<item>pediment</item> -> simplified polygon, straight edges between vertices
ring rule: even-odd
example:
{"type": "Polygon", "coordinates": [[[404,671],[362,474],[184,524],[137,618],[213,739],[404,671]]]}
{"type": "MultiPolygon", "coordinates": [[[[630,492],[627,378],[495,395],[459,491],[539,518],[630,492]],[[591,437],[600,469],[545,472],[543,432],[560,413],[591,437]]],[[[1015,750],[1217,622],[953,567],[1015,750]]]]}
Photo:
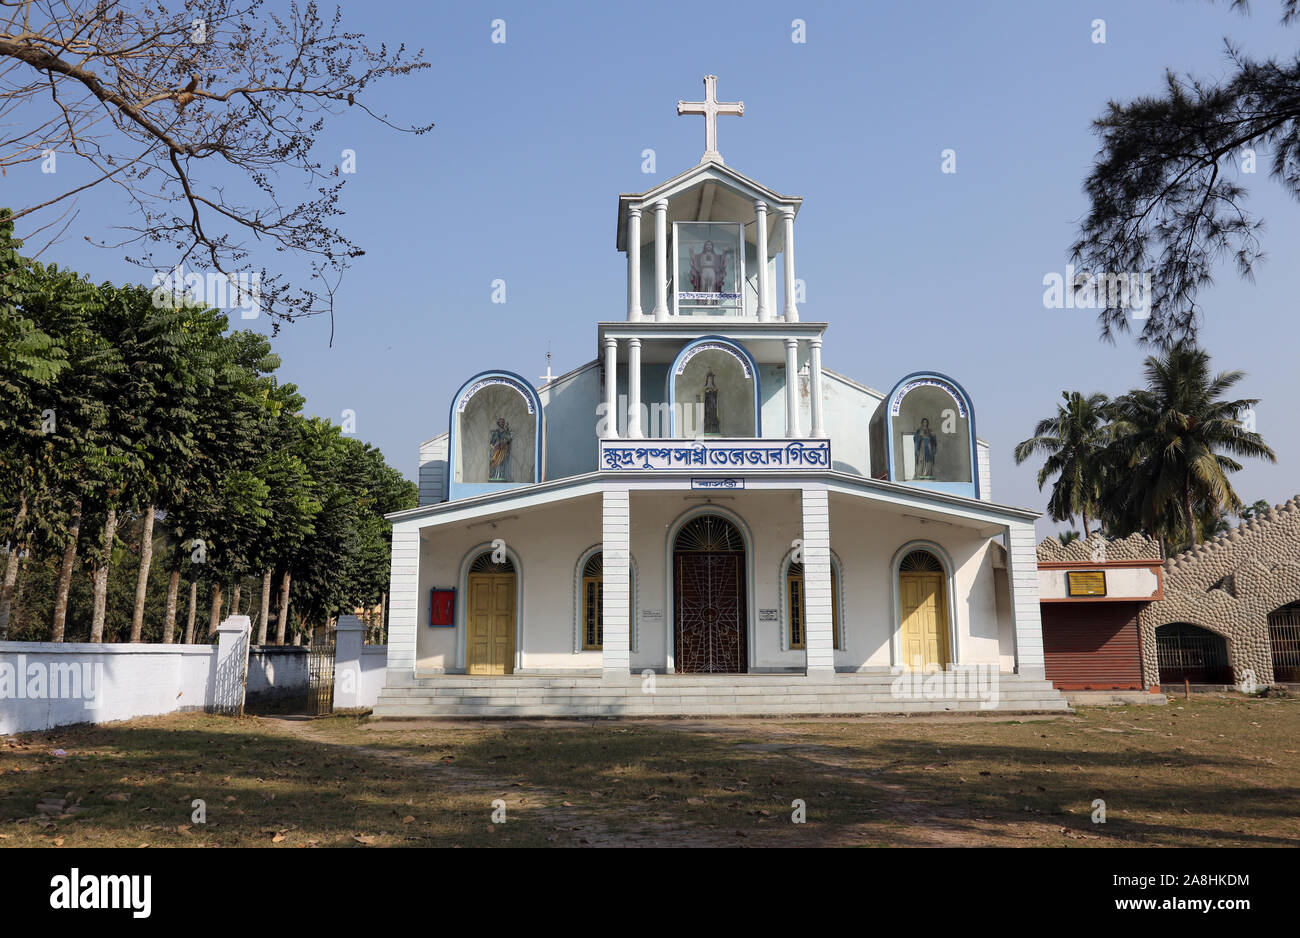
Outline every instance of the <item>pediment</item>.
{"type": "Polygon", "coordinates": [[[802,201],[799,197],[784,196],[723,164],[711,162],[700,164],[642,193],[624,194],[619,197],[616,243],[617,250],[626,251],[627,211],[628,206],[642,206],[644,215],[641,227],[643,245],[653,239],[654,227],[652,205],[662,200],[668,203],[667,221],[669,225],[683,221],[738,221],[747,224],[747,240],[753,241],[754,203],[761,200],[769,206],[767,215],[770,250],[774,253],[781,249],[782,232],[780,209],[790,207],[797,213],[802,201]]]}

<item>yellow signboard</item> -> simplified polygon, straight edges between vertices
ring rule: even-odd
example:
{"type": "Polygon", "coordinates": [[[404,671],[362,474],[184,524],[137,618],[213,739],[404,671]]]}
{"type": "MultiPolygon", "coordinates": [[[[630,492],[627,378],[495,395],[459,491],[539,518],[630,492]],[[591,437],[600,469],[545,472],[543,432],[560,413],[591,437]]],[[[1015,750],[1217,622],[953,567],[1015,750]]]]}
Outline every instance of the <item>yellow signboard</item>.
{"type": "Polygon", "coordinates": [[[1068,595],[1073,596],[1106,596],[1106,591],[1105,571],[1067,571],[1068,595]]]}

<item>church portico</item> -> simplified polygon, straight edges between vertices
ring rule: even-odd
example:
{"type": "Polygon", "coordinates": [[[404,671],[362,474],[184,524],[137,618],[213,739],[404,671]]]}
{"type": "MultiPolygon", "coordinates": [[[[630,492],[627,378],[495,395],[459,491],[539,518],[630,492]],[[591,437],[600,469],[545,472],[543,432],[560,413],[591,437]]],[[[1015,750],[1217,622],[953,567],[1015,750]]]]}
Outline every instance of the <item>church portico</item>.
{"type": "Polygon", "coordinates": [[[801,320],[792,246],[800,198],[781,195],[724,165],[717,150],[715,117],[743,109],[717,102],[712,78],[704,101],[680,106],[706,118],[706,154],[699,165],[642,193],[620,195],[616,245],[627,257],[627,319],[597,322],[593,360],[533,386],[510,369],[481,370],[463,383],[452,404],[448,432],[421,445],[421,507],[394,514],[387,687],[375,712],[389,716],[546,714],[908,712],[941,709],[1062,710],[1065,701],[1044,680],[1032,512],[992,502],[987,442],[976,438],[974,402],[957,381],[931,370],[890,376],[885,394],[826,367],[828,324],[801,320]]]}

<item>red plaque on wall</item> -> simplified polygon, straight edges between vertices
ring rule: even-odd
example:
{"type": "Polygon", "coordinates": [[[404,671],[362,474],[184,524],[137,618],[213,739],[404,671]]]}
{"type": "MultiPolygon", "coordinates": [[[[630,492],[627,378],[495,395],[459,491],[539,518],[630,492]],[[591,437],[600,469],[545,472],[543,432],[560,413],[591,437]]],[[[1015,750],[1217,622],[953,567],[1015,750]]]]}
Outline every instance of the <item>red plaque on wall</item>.
{"type": "Polygon", "coordinates": [[[454,608],[455,588],[431,588],[431,609],[429,625],[433,627],[454,627],[454,608]]]}

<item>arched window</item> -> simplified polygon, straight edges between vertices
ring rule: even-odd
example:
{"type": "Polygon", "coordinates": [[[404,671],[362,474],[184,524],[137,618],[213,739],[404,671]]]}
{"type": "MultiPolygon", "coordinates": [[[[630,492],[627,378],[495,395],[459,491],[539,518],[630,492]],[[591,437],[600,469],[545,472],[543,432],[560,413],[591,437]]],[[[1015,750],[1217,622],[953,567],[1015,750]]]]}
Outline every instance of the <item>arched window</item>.
{"type": "Polygon", "coordinates": [[[473,560],[467,573],[474,574],[511,574],[515,572],[513,563],[508,556],[501,562],[493,561],[493,551],[485,551],[473,560]]]}
{"type": "MultiPolygon", "coordinates": [[[[804,596],[804,573],[803,564],[791,562],[788,567],[786,574],[787,623],[791,651],[806,649],[806,614],[804,596]]],[[[837,565],[832,560],[831,569],[831,592],[833,647],[836,651],[841,649],[839,614],[840,597],[837,565]]]]}
{"type": "Polygon", "coordinates": [[[583,651],[603,649],[603,553],[597,552],[590,557],[583,568],[581,576],[581,646],[583,651]]]}
{"type": "MultiPolygon", "coordinates": [[[[579,566],[576,572],[577,608],[577,625],[576,646],[579,651],[603,651],[603,552],[598,547],[590,549],[579,560],[579,566]]],[[[636,615],[636,572],[634,559],[629,558],[629,578],[630,620],[629,649],[636,652],[637,640],[636,615]]]]}

